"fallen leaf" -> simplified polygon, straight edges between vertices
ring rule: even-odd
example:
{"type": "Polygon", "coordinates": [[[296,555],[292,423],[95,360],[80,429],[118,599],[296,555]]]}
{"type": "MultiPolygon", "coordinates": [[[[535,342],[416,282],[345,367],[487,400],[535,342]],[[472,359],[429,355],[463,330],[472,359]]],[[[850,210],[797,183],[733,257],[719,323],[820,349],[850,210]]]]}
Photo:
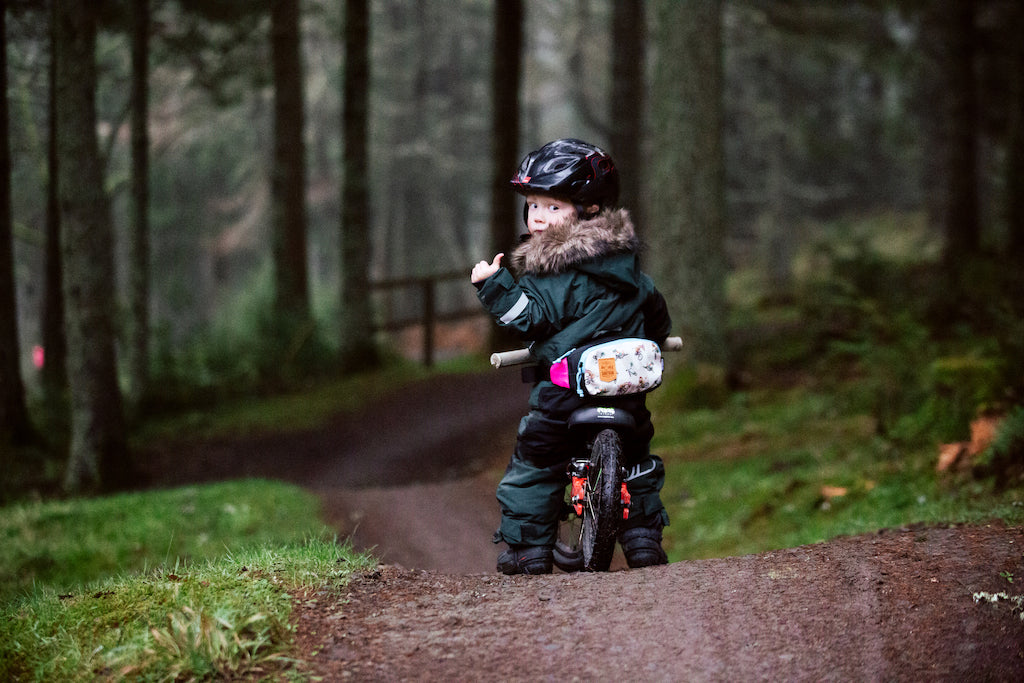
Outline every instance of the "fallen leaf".
{"type": "Polygon", "coordinates": [[[936,467],[936,471],[941,472],[952,470],[957,465],[961,458],[967,451],[967,444],[962,442],[954,442],[956,443],[942,444],[939,447],[939,458],[936,467]]]}
{"type": "Polygon", "coordinates": [[[829,500],[847,495],[848,489],[844,487],[826,485],[821,487],[821,494],[825,499],[829,500]]]}
{"type": "Polygon", "coordinates": [[[970,424],[971,440],[968,448],[968,452],[971,457],[977,456],[990,446],[1003,419],[1003,416],[991,414],[987,414],[977,418],[970,424]]]}

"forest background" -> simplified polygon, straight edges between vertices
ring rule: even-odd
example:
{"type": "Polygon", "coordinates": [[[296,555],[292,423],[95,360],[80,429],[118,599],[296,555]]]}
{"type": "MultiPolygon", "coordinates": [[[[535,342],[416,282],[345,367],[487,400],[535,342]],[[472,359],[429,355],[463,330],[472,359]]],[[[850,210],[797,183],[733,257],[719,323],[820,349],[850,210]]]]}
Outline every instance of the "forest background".
{"type": "MultiPolygon", "coordinates": [[[[1013,0],[870,0],[842,3],[767,1],[378,2],[305,0],[29,3],[4,2],[3,201],[0,218],[0,428],[7,485],[22,478],[58,480],[67,492],[131,486],[134,471],[126,434],[149,414],[240,392],[273,390],[307,377],[371,366],[385,359],[389,338],[374,331],[421,309],[415,288],[374,292],[372,283],[457,272],[513,243],[522,218],[507,181],[525,152],[559,136],[579,137],[608,148],[625,176],[623,204],[632,209],[649,248],[645,264],[664,292],[695,364],[715,369],[723,385],[741,386],[750,357],[778,330],[797,328],[802,339],[789,361],[806,365],[841,358],[843,370],[871,376],[879,431],[948,440],[960,438],[979,409],[1018,415],[1017,458],[1024,426],[1019,407],[1024,386],[1024,315],[1019,258],[1024,252],[1024,60],[1020,39],[1024,11],[1013,0]]],[[[475,303],[467,276],[444,283],[437,293],[438,309],[457,313],[475,303]]],[[[482,328],[479,349],[498,342],[482,328]]]]}

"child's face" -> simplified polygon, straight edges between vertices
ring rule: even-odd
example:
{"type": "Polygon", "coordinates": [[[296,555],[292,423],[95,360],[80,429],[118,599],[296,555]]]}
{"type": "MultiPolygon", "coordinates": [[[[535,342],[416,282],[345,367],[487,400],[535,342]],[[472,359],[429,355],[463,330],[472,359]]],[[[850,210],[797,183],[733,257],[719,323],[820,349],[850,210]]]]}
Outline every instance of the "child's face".
{"type": "Polygon", "coordinates": [[[528,211],[526,224],[531,235],[539,233],[550,227],[560,226],[576,217],[576,209],[572,203],[549,195],[537,194],[530,194],[525,197],[528,211]]]}

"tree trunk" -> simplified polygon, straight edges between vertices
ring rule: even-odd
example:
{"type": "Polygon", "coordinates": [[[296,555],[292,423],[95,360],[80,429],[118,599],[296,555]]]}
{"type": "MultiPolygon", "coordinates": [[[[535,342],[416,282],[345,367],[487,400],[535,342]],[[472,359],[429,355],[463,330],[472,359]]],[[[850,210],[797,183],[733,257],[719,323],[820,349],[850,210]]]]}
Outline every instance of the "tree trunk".
{"type": "Polygon", "coordinates": [[[1006,208],[1008,232],[1008,251],[1016,257],[1024,256],[1024,45],[1020,38],[1024,33],[1024,9],[1018,3],[1009,8],[1009,19],[1013,28],[1008,32],[1013,38],[1007,47],[1011,56],[1009,75],[1009,112],[1005,177],[1006,208]]]}
{"type": "Polygon", "coordinates": [[[10,151],[7,77],[6,0],[0,0],[0,96],[0,194],[0,452],[4,451],[7,444],[25,442],[30,437],[31,431],[24,395],[24,387],[20,369],[20,352],[13,251],[13,228],[11,198],[11,158],[10,151]]]}
{"type": "Polygon", "coordinates": [[[651,200],[650,209],[651,234],[657,235],[657,249],[652,251],[651,271],[669,302],[676,332],[681,334],[692,349],[696,360],[720,364],[728,363],[725,329],[726,311],[724,287],[726,273],[724,209],[725,203],[722,94],[723,72],[720,0],[696,0],[686,3],[665,0],[655,3],[657,59],[651,93],[653,153],[651,161],[652,174],[647,180],[651,200]]]}
{"type": "Polygon", "coordinates": [[[945,258],[947,264],[954,266],[964,258],[977,253],[981,245],[981,225],[978,192],[978,145],[977,134],[979,123],[975,61],[977,50],[977,37],[974,0],[950,0],[936,5],[943,43],[940,66],[945,78],[945,107],[944,111],[946,148],[945,163],[946,189],[945,193],[944,228],[946,237],[945,258]]]}
{"type": "Polygon", "coordinates": [[[370,294],[369,265],[371,261],[368,149],[367,144],[370,74],[369,47],[369,13],[368,0],[346,0],[344,37],[345,55],[343,86],[342,136],[343,140],[340,241],[341,246],[340,339],[342,367],[357,367],[375,364],[378,360],[373,339],[373,318],[370,294]]]}
{"type": "Polygon", "coordinates": [[[128,267],[129,337],[127,345],[129,382],[128,403],[134,408],[141,402],[147,390],[149,357],[149,302],[150,280],[149,273],[150,251],[148,212],[149,146],[148,121],[149,0],[134,0],[130,9],[131,21],[132,83],[130,98],[131,122],[131,223],[128,230],[128,267]]]}
{"type": "Polygon", "coordinates": [[[299,9],[298,0],[271,0],[272,61],[275,93],[274,116],[274,158],[272,164],[272,224],[276,287],[275,305],[278,311],[294,322],[304,323],[310,315],[309,307],[305,196],[306,176],[303,130],[304,114],[302,81],[303,75],[300,58],[299,9]]]}
{"type": "Polygon", "coordinates": [[[609,119],[611,123],[609,150],[616,162],[620,171],[621,185],[620,204],[632,211],[635,224],[642,230],[643,224],[641,194],[645,99],[644,57],[646,49],[646,17],[644,0],[614,0],[612,16],[612,45],[616,47],[612,52],[612,93],[609,119]]]}
{"type": "MultiPolygon", "coordinates": [[[[519,125],[520,120],[519,99],[521,72],[524,10],[522,0],[497,0],[494,7],[494,25],[492,73],[492,162],[490,212],[491,253],[486,255],[489,262],[495,253],[506,253],[505,265],[516,244],[519,222],[517,215],[515,197],[509,182],[518,167],[519,125]]],[[[490,346],[495,349],[507,347],[514,342],[509,333],[496,325],[491,325],[490,346]]]]}
{"type": "Polygon", "coordinates": [[[103,185],[98,149],[95,102],[96,82],[95,54],[96,34],[95,6],[87,0],[57,2],[55,51],[58,112],[58,153],[61,160],[59,180],[61,216],[68,354],[68,371],[71,401],[71,443],[64,485],[68,492],[101,487],[112,490],[128,483],[130,476],[121,397],[115,366],[113,229],[103,185]]]}
{"type": "Polygon", "coordinates": [[[494,251],[509,254],[515,245],[518,223],[515,219],[514,196],[509,182],[516,170],[518,163],[519,127],[519,93],[520,87],[523,20],[523,4],[521,0],[496,0],[494,11],[494,23],[492,87],[493,110],[492,119],[492,154],[493,164],[491,200],[491,245],[494,251]]]}
{"type": "Polygon", "coordinates": [[[42,344],[44,352],[44,363],[41,374],[42,390],[48,418],[57,418],[58,422],[65,422],[67,409],[66,396],[68,386],[66,364],[67,348],[65,334],[63,287],[63,266],[60,247],[59,162],[57,150],[57,126],[58,110],[56,98],[56,3],[52,1],[50,11],[50,35],[51,47],[48,71],[48,116],[46,229],[44,251],[44,280],[42,309],[40,314],[42,344]]]}

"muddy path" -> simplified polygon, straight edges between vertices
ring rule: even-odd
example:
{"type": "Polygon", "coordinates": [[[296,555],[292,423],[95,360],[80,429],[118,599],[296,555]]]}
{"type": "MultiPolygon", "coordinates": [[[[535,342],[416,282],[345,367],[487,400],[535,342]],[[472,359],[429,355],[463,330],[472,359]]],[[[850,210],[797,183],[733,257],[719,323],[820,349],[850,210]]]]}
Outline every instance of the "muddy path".
{"type": "Polygon", "coordinates": [[[498,548],[489,542],[498,517],[493,492],[527,397],[514,373],[438,378],[368,406],[366,411],[305,433],[187,444],[148,454],[153,481],[163,485],[246,476],[275,477],[297,483],[319,494],[326,519],[360,547],[373,548],[383,564],[342,590],[296,596],[297,669],[306,677],[328,680],[477,680],[810,681],[888,680],[907,681],[1024,681],[1024,622],[1014,600],[1024,600],[1024,529],[992,525],[899,529],[744,557],[679,562],[663,567],[598,574],[503,578],[492,569],[498,548]],[[974,600],[976,593],[1005,594],[1009,601],[974,600]]]}
{"type": "Polygon", "coordinates": [[[1020,681],[1024,675],[1024,623],[1008,604],[976,604],[972,596],[979,591],[999,592],[1010,588],[999,571],[1021,571],[1022,530],[987,527],[900,530],[746,557],[673,563],[668,566],[595,575],[559,574],[542,577],[504,577],[497,574],[455,575],[386,566],[350,585],[341,600],[327,592],[300,598],[295,616],[304,672],[327,680],[608,681],[1020,681]]]}
{"type": "Polygon", "coordinates": [[[526,405],[529,389],[514,371],[444,376],[416,382],[397,393],[367,403],[359,414],[340,416],[319,428],[300,432],[156,445],[141,458],[151,485],[167,486],[244,477],[263,477],[287,480],[315,492],[321,500],[323,518],[360,549],[370,549],[385,562],[451,573],[491,572],[498,549],[490,540],[499,518],[494,490],[509,453],[518,421],[526,405]]]}

